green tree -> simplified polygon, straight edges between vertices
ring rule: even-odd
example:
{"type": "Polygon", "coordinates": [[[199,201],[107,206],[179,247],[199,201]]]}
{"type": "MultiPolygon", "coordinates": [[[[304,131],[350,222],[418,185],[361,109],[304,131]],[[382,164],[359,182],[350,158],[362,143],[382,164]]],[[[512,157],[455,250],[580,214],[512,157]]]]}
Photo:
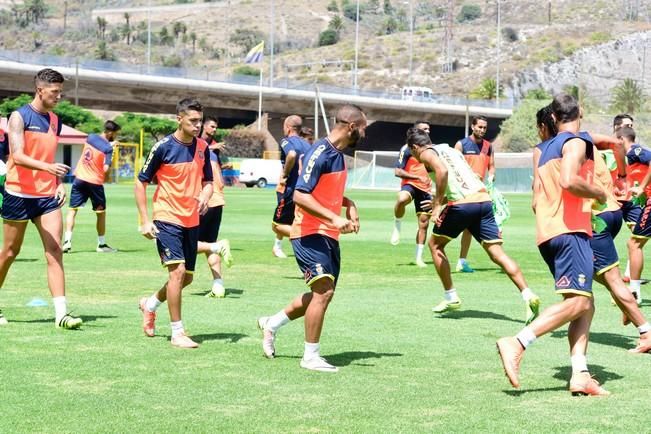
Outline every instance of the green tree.
{"type": "Polygon", "coordinates": [[[342,29],[343,29],[344,23],[340,15],[336,15],[331,18],[331,19],[328,25],[329,29],[333,30],[339,34],[342,29]]]}
{"type": "Polygon", "coordinates": [[[192,51],[193,55],[195,54],[196,50],[197,35],[195,32],[191,32],[190,35],[190,39],[192,42],[192,51]]]}
{"type": "Polygon", "coordinates": [[[339,34],[335,30],[331,29],[326,29],[320,33],[319,37],[318,46],[324,46],[333,45],[337,43],[339,39],[339,34]]]}
{"type": "MultiPolygon", "coordinates": [[[[68,101],[62,101],[55,107],[54,111],[59,117],[64,124],[81,130],[87,133],[100,132],[103,126],[102,121],[91,112],[87,110],[75,105],[68,101]]],[[[31,102],[34,96],[27,94],[22,94],[15,98],[6,98],[0,104],[0,115],[6,117],[16,110],[20,107],[31,102]]]]}
{"type": "Polygon", "coordinates": [[[169,32],[166,26],[163,26],[159,32],[159,40],[161,45],[173,45],[174,39],[172,35],[169,32]]]}
{"type": "Polygon", "coordinates": [[[552,96],[552,95],[543,89],[541,88],[536,88],[528,91],[525,96],[525,99],[549,100],[551,100],[552,96]]]}
{"type": "Polygon", "coordinates": [[[97,17],[98,36],[101,40],[105,40],[106,33],[107,27],[107,20],[102,17],[97,17]]]}
{"type": "Polygon", "coordinates": [[[174,38],[178,39],[179,35],[184,34],[187,32],[187,26],[181,21],[175,21],[173,25],[172,32],[173,30],[174,38]]]}
{"type": "Polygon", "coordinates": [[[237,28],[234,33],[230,36],[229,40],[233,43],[240,46],[242,48],[242,52],[246,53],[247,52],[256,45],[266,38],[263,33],[257,30],[237,28]]]}
{"type": "Polygon", "coordinates": [[[125,20],[125,24],[123,28],[123,33],[126,39],[127,46],[128,45],[130,45],[131,41],[131,32],[130,17],[129,13],[125,12],[123,16],[124,16],[125,20]]]}
{"type": "Polygon", "coordinates": [[[126,112],[114,119],[121,127],[120,135],[123,141],[138,143],[140,140],[140,132],[142,128],[145,132],[144,149],[147,154],[155,142],[160,140],[165,136],[174,132],[177,128],[177,123],[170,119],[126,112]]]}
{"type": "Polygon", "coordinates": [[[233,70],[233,73],[237,75],[243,75],[259,77],[260,73],[260,70],[256,68],[252,67],[248,65],[244,65],[238,67],[233,70]]]}
{"type": "Polygon", "coordinates": [[[331,0],[327,7],[327,10],[330,12],[339,12],[339,9],[336,0],[331,0]]]}
{"type": "Polygon", "coordinates": [[[390,0],[384,0],[383,5],[383,11],[385,15],[392,15],[394,11],[394,9],[392,5],[390,0]]]}
{"type": "Polygon", "coordinates": [[[512,152],[522,152],[531,150],[536,144],[540,142],[537,132],[535,117],[537,111],[550,103],[549,99],[523,99],[520,103],[514,110],[512,116],[502,123],[500,135],[505,148],[512,152]]]}
{"type": "Polygon", "coordinates": [[[107,41],[101,40],[98,44],[95,50],[95,58],[101,60],[115,61],[116,57],[112,50],[108,46],[107,41]]]}
{"type": "MultiPolygon", "coordinates": [[[[353,21],[357,21],[357,4],[355,3],[347,3],[343,8],[343,15],[347,18],[353,21]]],[[[360,22],[362,19],[362,13],[363,11],[360,4],[359,17],[360,22]]]]}
{"type": "MultiPolygon", "coordinates": [[[[497,89],[496,80],[492,78],[486,78],[475,88],[470,92],[470,97],[473,98],[479,99],[494,100],[496,97],[496,91],[497,89]]],[[[500,84],[500,95],[503,95],[503,88],[500,84]]]]}
{"type": "Polygon", "coordinates": [[[632,114],[641,111],[645,105],[646,99],[643,88],[634,79],[627,78],[621,83],[613,88],[612,95],[612,108],[616,111],[632,114]]]}
{"type": "Polygon", "coordinates": [[[481,17],[481,9],[479,6],[475,5],[464,4],[462,7],[457,19],[458,22],[466,22],[473,21],[481,17]]]}

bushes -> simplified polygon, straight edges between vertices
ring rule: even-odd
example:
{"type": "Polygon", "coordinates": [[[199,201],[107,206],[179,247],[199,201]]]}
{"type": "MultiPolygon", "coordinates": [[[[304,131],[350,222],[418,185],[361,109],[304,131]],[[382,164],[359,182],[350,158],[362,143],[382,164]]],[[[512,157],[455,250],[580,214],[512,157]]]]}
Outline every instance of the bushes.
{"type": "Polygon", "coordinates": [[[229,157],[248,158],[262,158],[264,149],[265,137],[263,133],[244,128],[235,128],[224,138],[225,144],[229,151],[229,157]]]}
{"type": "Polygon", "coordinates": [[[331,29],[327,29],[320,33],[319,37],[318,46],[324,46],[333,45],[337,43],[339,39],[339,34],[335,30],[331,29]]]}
{"type": "Polygon", "coordinates": [[[233,70],[233,73],[237,75],[243,75],[259,77],[260,73],[260,70],[247,65],[243,65],[238,67],[233,70]]]}
{"type": "Polygon", "coordinates": [[[481,17],[481,8],[476,5],[472,5],[464,4],[462,7],[457,19],[459,23],[473,21],[481,17]]]}
{"type": "Polygon", "coordinates": [[[501,135],[504,146],[509,152],[519,152],[530,151],[534,146],[540,142],[537,132],[536,121],[535,115],[537,111],[551,102],[551,99],[524,99],[514,110],[512,116],[503,123],[501,129],[501,135]]]}

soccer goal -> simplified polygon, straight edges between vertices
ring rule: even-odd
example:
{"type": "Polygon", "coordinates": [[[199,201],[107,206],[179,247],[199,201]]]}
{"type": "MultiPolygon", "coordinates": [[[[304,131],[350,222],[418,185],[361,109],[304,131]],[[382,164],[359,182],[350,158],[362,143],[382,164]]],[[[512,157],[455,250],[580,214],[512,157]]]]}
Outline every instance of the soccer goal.
{"type": "Polygon", "coordinates": [[[393,190],[397,191],[400,187],[400,179],[395,177],[394,172],[395,165],[399,154],[397,151],[355,151],[353,165],[352,169],[349,172],[349,187],[361,189],[380,190],[393,190]]]}

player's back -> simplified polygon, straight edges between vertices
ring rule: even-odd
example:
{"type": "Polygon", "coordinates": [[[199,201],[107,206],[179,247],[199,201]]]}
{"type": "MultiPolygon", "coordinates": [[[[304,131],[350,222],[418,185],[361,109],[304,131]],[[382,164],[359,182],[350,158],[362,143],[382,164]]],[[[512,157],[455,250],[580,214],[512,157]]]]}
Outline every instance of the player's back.
{"type": "MultiPolygon", "coordinates": [[[[627,164],[627,184],[629,188],[634,186],[636,184],[641,184],[647,173],[651,162],[651,149],[636,143],[634,143],[626,154],[627,164]]],[[[651,184],[645,190],[646,195],[651,197],[651,184]]]]}
{"type": "MultiPolygon", "coordinates": [[[[541,152],[538,164],[538,168],[540,188],[534,191],[536,203],[537,245],[542,243],[561,234],[578,232],[591,235],[591,209],[592,201],[574,195],[565,189],[561,188],[561,164],[563,157],[563,149],[567,142],[579,137],[569,132],[562,132],[555,137],[538,145],[541,152]]],[[[581,138],[586,142],[585,161],[580,168],[579,175],[588,182],[593,182],[594,166],[594,144],[585,138],[581,138]]]]}
{"type": "Polygon", "coordinates": [[[104,183],[105,176],[104,165],[110,166],[112,157],[113,149],[109,141],[100,135],[92,134],[88,136],[81,155],[75,170],[75,177],[92,184],[101,185],[104,183]]]}
{"type": "Polygon", "coordinates": [[[490,198],[483,183],[459,151],[445,144],[439,144],[431,147],[445,166],[448,172],[448,182],[446,195],[450,203],[465,203],[489,201],[490,198]]]}
{"type": "Polygon", "coordinates": [[[401,186],[409,184],[423,191],[429,192],[432,188],[432,184],[427,170],[424,164],[420,162],[411,155],[408,145],[404,144],[400,150],[398,158],[396,162],[396,168],[402,169],[411,175],[418,176],[420,179],[407,179],[403,178],[401,181],[401,186]]]}

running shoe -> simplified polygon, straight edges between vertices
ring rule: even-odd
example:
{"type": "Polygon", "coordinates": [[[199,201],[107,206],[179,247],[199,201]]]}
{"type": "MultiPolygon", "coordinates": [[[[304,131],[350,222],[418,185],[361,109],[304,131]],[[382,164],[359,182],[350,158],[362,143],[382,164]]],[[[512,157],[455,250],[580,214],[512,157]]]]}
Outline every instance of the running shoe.
{"type": "Polygon", "coordinates": [[[442,314],[447,312],[459,310],[461,306],[461,300],[451,301],[444,300],[431,309],[433,313],[442,314]]]}
{"type": "Polygon", "coordinates": [[[524,351],[524,349],[518,340],[514,337],[505,337],[498,340],[496,344],[497,348],[503,367],[505,373],[509,381],[514,388],[518,388],[520,384],[518,379],[519,373],[519,368],[524,351]]]}
{"type": "Polygon", "coordinates": [[[82,318],[75,317],[69,314],[66,314],[60,319],[56,325],[56,327],[66,329],[78,329],[82,326],[83,322],[82,318]]]}
{"type": "Polygon", "coordinates": [[[187,349],[198,348],[199,344],[195,342],[189,337],[184,333],[177,336],[171,338],[171,345],[180,348],[187,349]]]}
{"type": "Polygon", "coordinates": [[[315,357],[306,361],[304,358],[301,359],[300,364],[301,368],[321,372],[335,373],[338,372],[338,368],[334,366],[329,363],[322,357],[315,357]]]}
{"type": "Polygon", "coordinates": [[[151,312],[146,308],[147,297],[140,298],[139,307],[143,315],[143,330],[146,336],[151,337],[155,336],[155,328],[156,312],[151,312]]]}
{"type": "Polygon", "coordinates": [[[275,333],[270,330],[266,329],[266,327],[269,317],[260,317],[257,321],[257,325],[258,329],[262,332],[262,347],[264,356],[272,360],[275,356],[275,348],[274,344],[275,340],[275,333]]]}
{"type": "Polygon", "coordinates": [[[569,390],[573,396],[607,396],[611,393],[602,388],[596,380],[587,372],[580,372],[582,373],[573,374],[570,381],[569,390]]]}

